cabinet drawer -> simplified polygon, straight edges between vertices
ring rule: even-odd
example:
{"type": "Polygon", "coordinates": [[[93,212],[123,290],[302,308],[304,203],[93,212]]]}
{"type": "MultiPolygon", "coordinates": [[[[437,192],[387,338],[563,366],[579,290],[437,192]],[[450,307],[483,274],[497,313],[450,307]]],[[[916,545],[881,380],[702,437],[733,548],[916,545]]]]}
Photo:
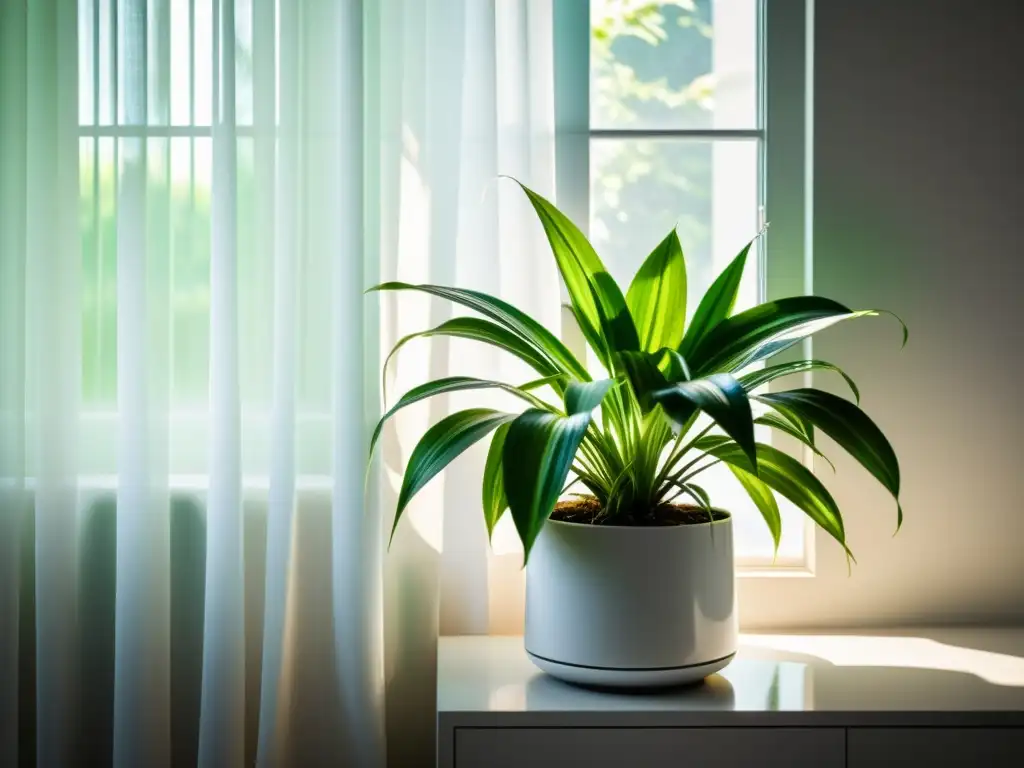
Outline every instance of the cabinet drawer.
{"type": "Polygon", "coordinates": [[[800,768],[844,768],[844,732],[838,728],[457,728],[455,735],[455,768],[559,768],[566,766],[661,768],[684,768],[710,766],[717,768],[744,768],[748,766],[800,768]]]}
{"type": "Polygon", "coordinates": [[[931,768],[976,767],[993,768],[1017,768],[1024,765],[1024,729],[964,728],[933,728],[851,728],[848,733],[849,745],[849,757],[848,768],[885,768],[889,766],[927,766],[931,768]]]}

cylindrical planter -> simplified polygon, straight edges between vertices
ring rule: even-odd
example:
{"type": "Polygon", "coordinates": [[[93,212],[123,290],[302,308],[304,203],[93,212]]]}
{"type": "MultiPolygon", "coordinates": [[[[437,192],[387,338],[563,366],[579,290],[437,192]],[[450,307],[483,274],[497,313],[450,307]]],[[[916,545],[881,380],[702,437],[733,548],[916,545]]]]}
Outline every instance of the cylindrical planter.
{"type": "Polygon", "coordinates": [[[532,661],[542,670],[564,680],[585,685],[624,687],[652,687],[696,682],[728,665],[735,654],[738,634],[734,575],[732,518],[727,514],[713,523],[658,526],[589,525],[549,520],[543,527],[531,551],[526,571],[526,605],[525,648],[532,661]]]}

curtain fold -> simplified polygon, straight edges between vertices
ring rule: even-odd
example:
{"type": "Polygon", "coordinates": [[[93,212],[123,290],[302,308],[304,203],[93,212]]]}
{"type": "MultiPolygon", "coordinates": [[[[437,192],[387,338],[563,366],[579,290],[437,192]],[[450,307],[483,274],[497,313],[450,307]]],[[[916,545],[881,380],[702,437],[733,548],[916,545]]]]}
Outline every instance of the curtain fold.
{"type": "Polygon", "coordinates": [[[53,1],[27,4],[27,54],[23,71],[27,81],[25,120],[26,146],[24,255],[27,335],[25,377],[28,394],[25,416],[30,428],[28,455],[34,460],[35,562],[47,564],[35,571],[35,697],[37,732],[36,756],[40,765],[64,763],[77,747],[77,659],[73,642],[78,626],[77,564],[78,502],[76,479],[80,344],[76,311],[80,305],[77,219],[76,215],[78,142],[76,134],[77,72],[75,56],[76,16],[70,4],[53,1]]]}
{"type": "Polygon", "coordinates": [[[209,396],[210,440],[209,488],[206,506],[207,542],[202,698],[199,739],[199,766],[240,765],[244,760],[245,647],[241,453],[239,357],[237,218],[237,149],[235,69],[235,16],[233,0],[212,0],[212,162],[210,284],[210,385],[209,396]]]}
{"type": "MultiPolygon", "coordinates": [[[[124,765],[139,764],[166,765],[169,746],[169,693],[170,689],[169,496],[167,477],[167,415],[166,258],[158,215],[151,215],[150,204],[159,200],[166,185],[161,143],[136,136],[119,139],[115,150],[121,166],[116,196],[117,393],[118,400],[116,490],[117,520],[114,679],[114,763],[124,765]]],[[[119,123],[136,126],[148,122],[151,101],[156,115],[166,100],[165,89],[149,87],[149,20],[146,0],[126,0],[119,9],[116,37],[120,51],[116,105],[119,123]]]]}
{"type": "Polygon", "coordinates": [[[287,711],[280,703],[290,699],[285,662],[289,559],[293,556],[293,526],[296,482],[295,453],[296,343],[296,263],[298,211],[301,204],[300,189],[297,182],[299,117],[297,94],[298,72],[298,4],[285,4],[277,18],[274,0],[256,0],[253,5],[254,49],[265,54],[254,58],[254,112],[257,189],[257,224],[260,242],[270,246],[273,277],[273,317],[272,348],[273,364],[271,446],[267,530],[267,557],[259,713],[258,765],[270,766],[282,763],[287,711]],[[279,74],[274,65],[274,59],[279,59],[279,74]],[[277,80],[284,84],[278,94],[277,80]]]}
{"type": "Polygon", "coordinates": [[[29,502],[24,484],[26,451],[26,413],[25,349],[27,344],[24,246],[27,221],[25,193],[27,166],[27,143],[26,10],[23,4],[0,3],[0,628],[0,764],[16,763],[20,725],[24,715],[19,712],[18,691],[24,672],[19,666],[21,623],[21,539],[29,502]]]}
{"type": "MultiPolygon", "coordinates": [[[[444,397],[403,412],[388,425],[368,471],[368,437],[384,407],[380,366],[397,339],[453,317],[453,307],[415,295],[363,294],[382,280],[455,284],[494,293],[558,329],[558,278],[528,204],[504,173],[554,195],[551,0],[14,0],[0,4],[0,765],[231,766],[430,766],[435,756],[437,634],[514,630],[522,604],[521,554],[510,521],[503,521],[489,549],[480,508],[479,478],[487,446],[475,446],[419,494],[386,550],[402,470],[426,424],[467,405],[514,406],[499,393],[444,397]]],[[[465,340],[421,340],[404,347],[384,376],[387,403],[428,377],[474,375],[519,383],[533,377],[520,363],[465,340]]]]}

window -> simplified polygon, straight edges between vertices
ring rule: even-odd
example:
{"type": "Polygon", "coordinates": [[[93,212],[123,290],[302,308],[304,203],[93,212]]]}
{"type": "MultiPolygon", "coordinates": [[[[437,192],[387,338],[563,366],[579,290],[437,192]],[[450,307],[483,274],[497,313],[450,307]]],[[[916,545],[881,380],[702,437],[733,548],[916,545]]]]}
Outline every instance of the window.
{"type": "MultiPolygon", "coordinates": [[[[78,123],[80,168],[82,444],[82,475],[106,478],[115,466],[118,377],[118,252],[124,236],[143,235],[150,321],[169,326],[152,335],[167,339],[167,349],[155,351],[150,364],[154,397],[165,398],[170,415],[169,470],[182,484],[202,483],[207,456],[210,366],[210,264],[213,186],[213,126],[216,2],[184,0],[128,4],[115,0],[78,0],[78,123]],[[125,185],[134,163],[142,165],[146,185],[141,195],[125,195],[125,185]],[[144,200],[144,228],[134,225],[136,199],[144,200]]],[[[239,345],[239,380],[243,418],[243,471],[262,475],[267,464],[273,374],[268,345],[273,336],[274,156],[281,106],[280,11],[278,2],[233,1],[236,147],[235,189],[239,324],[244,330],[239,345]]],[[[296,380],[299,414],[300,465],[306,475],[328,474],[330,364],[322,353],[330,326],[318,321],[329,309],[329,263],[308,255],[302,266],[299,366],[296,380]]]]}
{"type": "MultiPolygon", "coordinates": [[[[198,406],[205,401],[208,376],[208,305],[212,147],[211,129],[212,9],[209,3],[170,2],[163,5],[168,19],[151,18],[142,55],[148,60],[142,70],[147,82],[138,90],[125,82],[125,45],[132,36],[124,34],[127,19],[119,18],[119,3],[111,0],[82,0],[79,9],[79,95],[82,263],[82,371],[83,405],[96,412],[115,406],[117,391],[117,301],[119,192],[124,172],[124,153],[144,138],[146,147],[147,249],[149,264],[167,264],[171,323],[170,397],[180,407],[198,406]]],[[[239,124],[252,129],[251,72],[246,89],[244,82],[239,85],[239,124]]],[[[244,179],[252,142],[240,141],[240,179],[244,179]]],[[[239,51],[241,60],[252,46],[243,33],[239,51]]],[[[240,204],[248,197],[242,190],[240,204]]]]}
{"type": "MultiPolygon", "coordinates": [[[[758,258],[749,262],[736,309],[744,309],[777,294],[803,293],[803,175],[792,171],[803,166],[803,10],[800,2],[763,2],[759,0],[594,0],[556,5],[556,118],[559,124],[557,200],[578,221],[589,221],[589,236],[618,283],[627,285],[643,259],[672,226],[677,228],[688,262],[687,313],[690,317],[713,279],[767,220],[772,227],[759,244],[758,258]]],[[[720,466],[709,471],[702,482],[720,503],[736,512],[736,548],[743,566],[771,565],[773,547],[766,525],[728,470],[720,466]]],[[[780,498],[784,534],[775,565],[803,567],[810,528],[800,511],[780,498]]],[[[766,429],[757,439],[770,442],[773,437],[766,429]]]]}
{"type": "MultiPolygon", "coordinates": [[[[642,259],[670,227],[677,225],[689,265],[688,313],[717,273],[767,220],[772,226],[747,269],[739,304],[746,307],[771,296],[806,292],[806,83],[805,0],[553,0],[557,201],[577,222],[589,222],[589,234],[617,280],[626,285],[642,259]]],[[[144,146],[146,249],[152,300],[166,303],[167,347],[160,372],[171,414],[170,467],[174,475],[201,475],[206,453],[210,340],[209,314],[214,28],[213,3],[185,0],[126,4],[113,0],[78,0],[78,38],[82,331],[83,475],[109,474],[116,444],[118,243],[132,228],[132,211],[122,200],[126,162],[144,146]],[[141,21],[120,17],[128,6],[148,8],[141,21]]],[[[237,143],[237,214],[239,323],[246,330],[240,350],[245,467],[266,467],[272,375],[266,341],[272,336],[274,218],[261,215],[273,177],[274,137],[281,114],[280,3],[236,0],[233,6],[237,143]]],[[[303,256],[297,365],[299,459],[302,475],[329,474],[330,361],[319,352],[330,345],[322,318],[330,307],[328,263],[303,256]]],[[[719,501],[737,511],[737,548],[744,565],[769,565],[773,549],[767,529],[727,470],[705,476],[719,501]]],[[[803,515],[781,500],[784,536],[776,565],[805,566],[811,531],[803,515]]],[[[316,110],[312,87],[295,96],[302,111],[316,110]]]]}

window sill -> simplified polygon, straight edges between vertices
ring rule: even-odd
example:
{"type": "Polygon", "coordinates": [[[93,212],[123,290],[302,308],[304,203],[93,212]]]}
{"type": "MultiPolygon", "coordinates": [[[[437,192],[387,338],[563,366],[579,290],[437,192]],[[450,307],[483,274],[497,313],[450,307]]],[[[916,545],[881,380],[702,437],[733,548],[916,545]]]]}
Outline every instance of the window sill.
{"type": "Polygon", "coordinates": [[[805,565],[746,565],[739,564],[736,568],[736,576],[741,579],[774,578],[813,578],[815,575],[814,571],[805,565]]]}

